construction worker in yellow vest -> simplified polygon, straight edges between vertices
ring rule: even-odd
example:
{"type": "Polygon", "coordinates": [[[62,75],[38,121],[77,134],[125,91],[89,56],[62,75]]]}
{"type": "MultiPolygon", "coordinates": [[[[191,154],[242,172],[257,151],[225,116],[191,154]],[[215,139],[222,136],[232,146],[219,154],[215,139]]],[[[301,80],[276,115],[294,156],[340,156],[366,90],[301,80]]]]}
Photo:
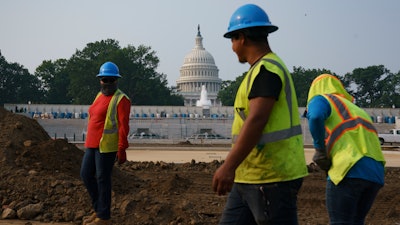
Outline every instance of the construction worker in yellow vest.
{"type": "Polygon", "coordinates": [[[323,74],[314,79],[309,90],[308,96],[306,117],[308,118],[309,128],[312,135],[315,152],[313,159],[323,170],[327,171],[326,202],[330,220],[330,224],[352,224],[364,224],[366,215],[370,209],[379,190],[384,184],[384,168],[385,162],[376,130],[369,115],[362,109],[353,103],[353,97],[347,92],[339,79],[333,75],[327,74],[323,74]]]}
{"type": "Polygon", "coordinates": [[[303,182],[303,177],[308,174],[304,153],[301,127],[296,94],[291,76],[284,63],[270,48],[267,37],[269,33],[276,31],[279,28],[271,24],[264,10],[254,4],[248,4],[241,7],[232,15],[228,30],[224,36],[232,41],[232,48],[241,63],[249,63],[250,67],[237,92],[234,105],[235,113],[232,128],[232,148],[221,167],[215,172],[213,179],[213,188],[220,196],[230,192],[220,223],[225,225],[230,224],[257,225],[266,224],[270,225],[277,224],[298,225],[297,210],[297,194],[303,182]]]}
{"type": "Polygon", "coordinates": [[[116,160],[120,164],[126,162],[126,150],[129,146],[128,139],[131,102],[128,96],[123,93],[118,87],[118,79],[123,78],[119,73],[119,67],[112,62],[106,62],[100,67],[99,74],[95,77],[98,77],[101,88],[95,99],[89,109],[89,115],[87,129],[87,137],[85,143],[86,149],[82,161],[80,175],[91,199],[93,213],[83,220],[83,225],[108,225],[112,224],[111,215],[112,186],[112,171],[116,160]]]}

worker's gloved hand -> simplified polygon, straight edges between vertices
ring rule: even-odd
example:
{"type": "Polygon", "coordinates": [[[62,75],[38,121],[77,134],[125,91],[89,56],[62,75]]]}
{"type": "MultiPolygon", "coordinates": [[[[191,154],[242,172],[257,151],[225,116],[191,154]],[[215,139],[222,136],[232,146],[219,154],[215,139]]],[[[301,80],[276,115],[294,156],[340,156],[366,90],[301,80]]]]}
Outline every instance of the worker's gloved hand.
{"type": "Polygon", "coordinates": [[[331,161],[327,155],[327,153],[325,149],[314,149],[317,151],[314,153],[313,160],[322,170],[327,171],[330,169],[331,165],[331,161]]]}
{"type": "Polygon", "coordinates": [[[126,162],[126,151],[124,150],[118,150],[117,155],[117,160],[119,164],[124,164],[122,163],[126,162]]]}

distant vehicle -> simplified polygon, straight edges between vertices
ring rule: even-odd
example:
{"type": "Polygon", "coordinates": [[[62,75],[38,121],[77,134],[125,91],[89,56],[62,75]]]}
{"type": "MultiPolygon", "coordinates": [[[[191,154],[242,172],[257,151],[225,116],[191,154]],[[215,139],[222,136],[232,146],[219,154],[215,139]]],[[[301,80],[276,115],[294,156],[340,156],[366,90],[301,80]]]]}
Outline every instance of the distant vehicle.
{"type": "Polygon", "coordinates": [[[140,132],[142,133],[133,133],[130,135],[129,136],[130,139],[161,139],[165,138],[161,136],[153,133],[140,132]]]}
{"type": "Polygon", "coordinates": [[[188,139],[230,139],[229,137],[225,137],[221,135],[217,134],[199,133],[201,134],[194,134],[187,138],[188,139]]]}
{"type": "Polygon", "coordinates": [[[194,134],[187,138],[188,139],[209,139],[207,137],[209,136],[207,135],[203,133],[204,134],[194,134]]]}
{"type": "Polygon", "coordinates": [[[230,137],[225,137],[219,134],[209,134],[208,137],[210,139],[230,139],[230,137]]]}
{"type": "Polygon", "coordinates": [[[380,144],[383,145],[385,143],[400,143],[400,129],[392,129],[386,134],[382,133],[378,134],[379,140],[380,140],[380,144]]]}

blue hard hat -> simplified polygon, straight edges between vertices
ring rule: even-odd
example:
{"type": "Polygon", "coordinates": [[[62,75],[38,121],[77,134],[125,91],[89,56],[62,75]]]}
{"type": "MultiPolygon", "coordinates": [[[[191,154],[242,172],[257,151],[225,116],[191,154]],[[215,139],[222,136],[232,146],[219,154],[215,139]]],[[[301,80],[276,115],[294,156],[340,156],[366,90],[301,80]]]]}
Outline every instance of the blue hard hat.
{"type": "Polygon", "coordinates": [[[271,33],[279,29],[277,26],[271,24],[268,16],[264,10],[258,6],[253,4],[247,4],[240,7],[235,11],[231,17],[229,24],[227,33],[223,34],[225,38],[231,38],[231,34],[235,31],[242,29],[253,27],[263,27],[267,28],[267,33],[271,33]]]}
{"type": "Polygon", "coordinates": [[[100,67],[99,74],[95,77],[116,77],[121,78],[121,75],[119,74],[119,70],[116,64],[115,64],[111,62],[106,62],[100,67]]]}

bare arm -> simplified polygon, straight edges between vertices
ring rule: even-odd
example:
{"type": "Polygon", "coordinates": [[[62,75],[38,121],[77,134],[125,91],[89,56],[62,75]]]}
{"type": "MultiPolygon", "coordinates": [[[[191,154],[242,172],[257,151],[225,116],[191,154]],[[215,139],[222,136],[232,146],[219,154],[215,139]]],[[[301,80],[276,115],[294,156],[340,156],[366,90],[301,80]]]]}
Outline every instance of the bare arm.
{"type": "Polygon", "coordinates": [[[257,143],[261,136],[263,129],[267,123],[276,99],[269,97],[257,97],[250,100],[249,113],[239,134],[236,143],[227,156],[224,163],[216,172],[213,179],[213,190],[217,192],[218,195],[223,195],[230,191],[233,184],[235,172],[236,169],[248,155],[257,143]]]}

